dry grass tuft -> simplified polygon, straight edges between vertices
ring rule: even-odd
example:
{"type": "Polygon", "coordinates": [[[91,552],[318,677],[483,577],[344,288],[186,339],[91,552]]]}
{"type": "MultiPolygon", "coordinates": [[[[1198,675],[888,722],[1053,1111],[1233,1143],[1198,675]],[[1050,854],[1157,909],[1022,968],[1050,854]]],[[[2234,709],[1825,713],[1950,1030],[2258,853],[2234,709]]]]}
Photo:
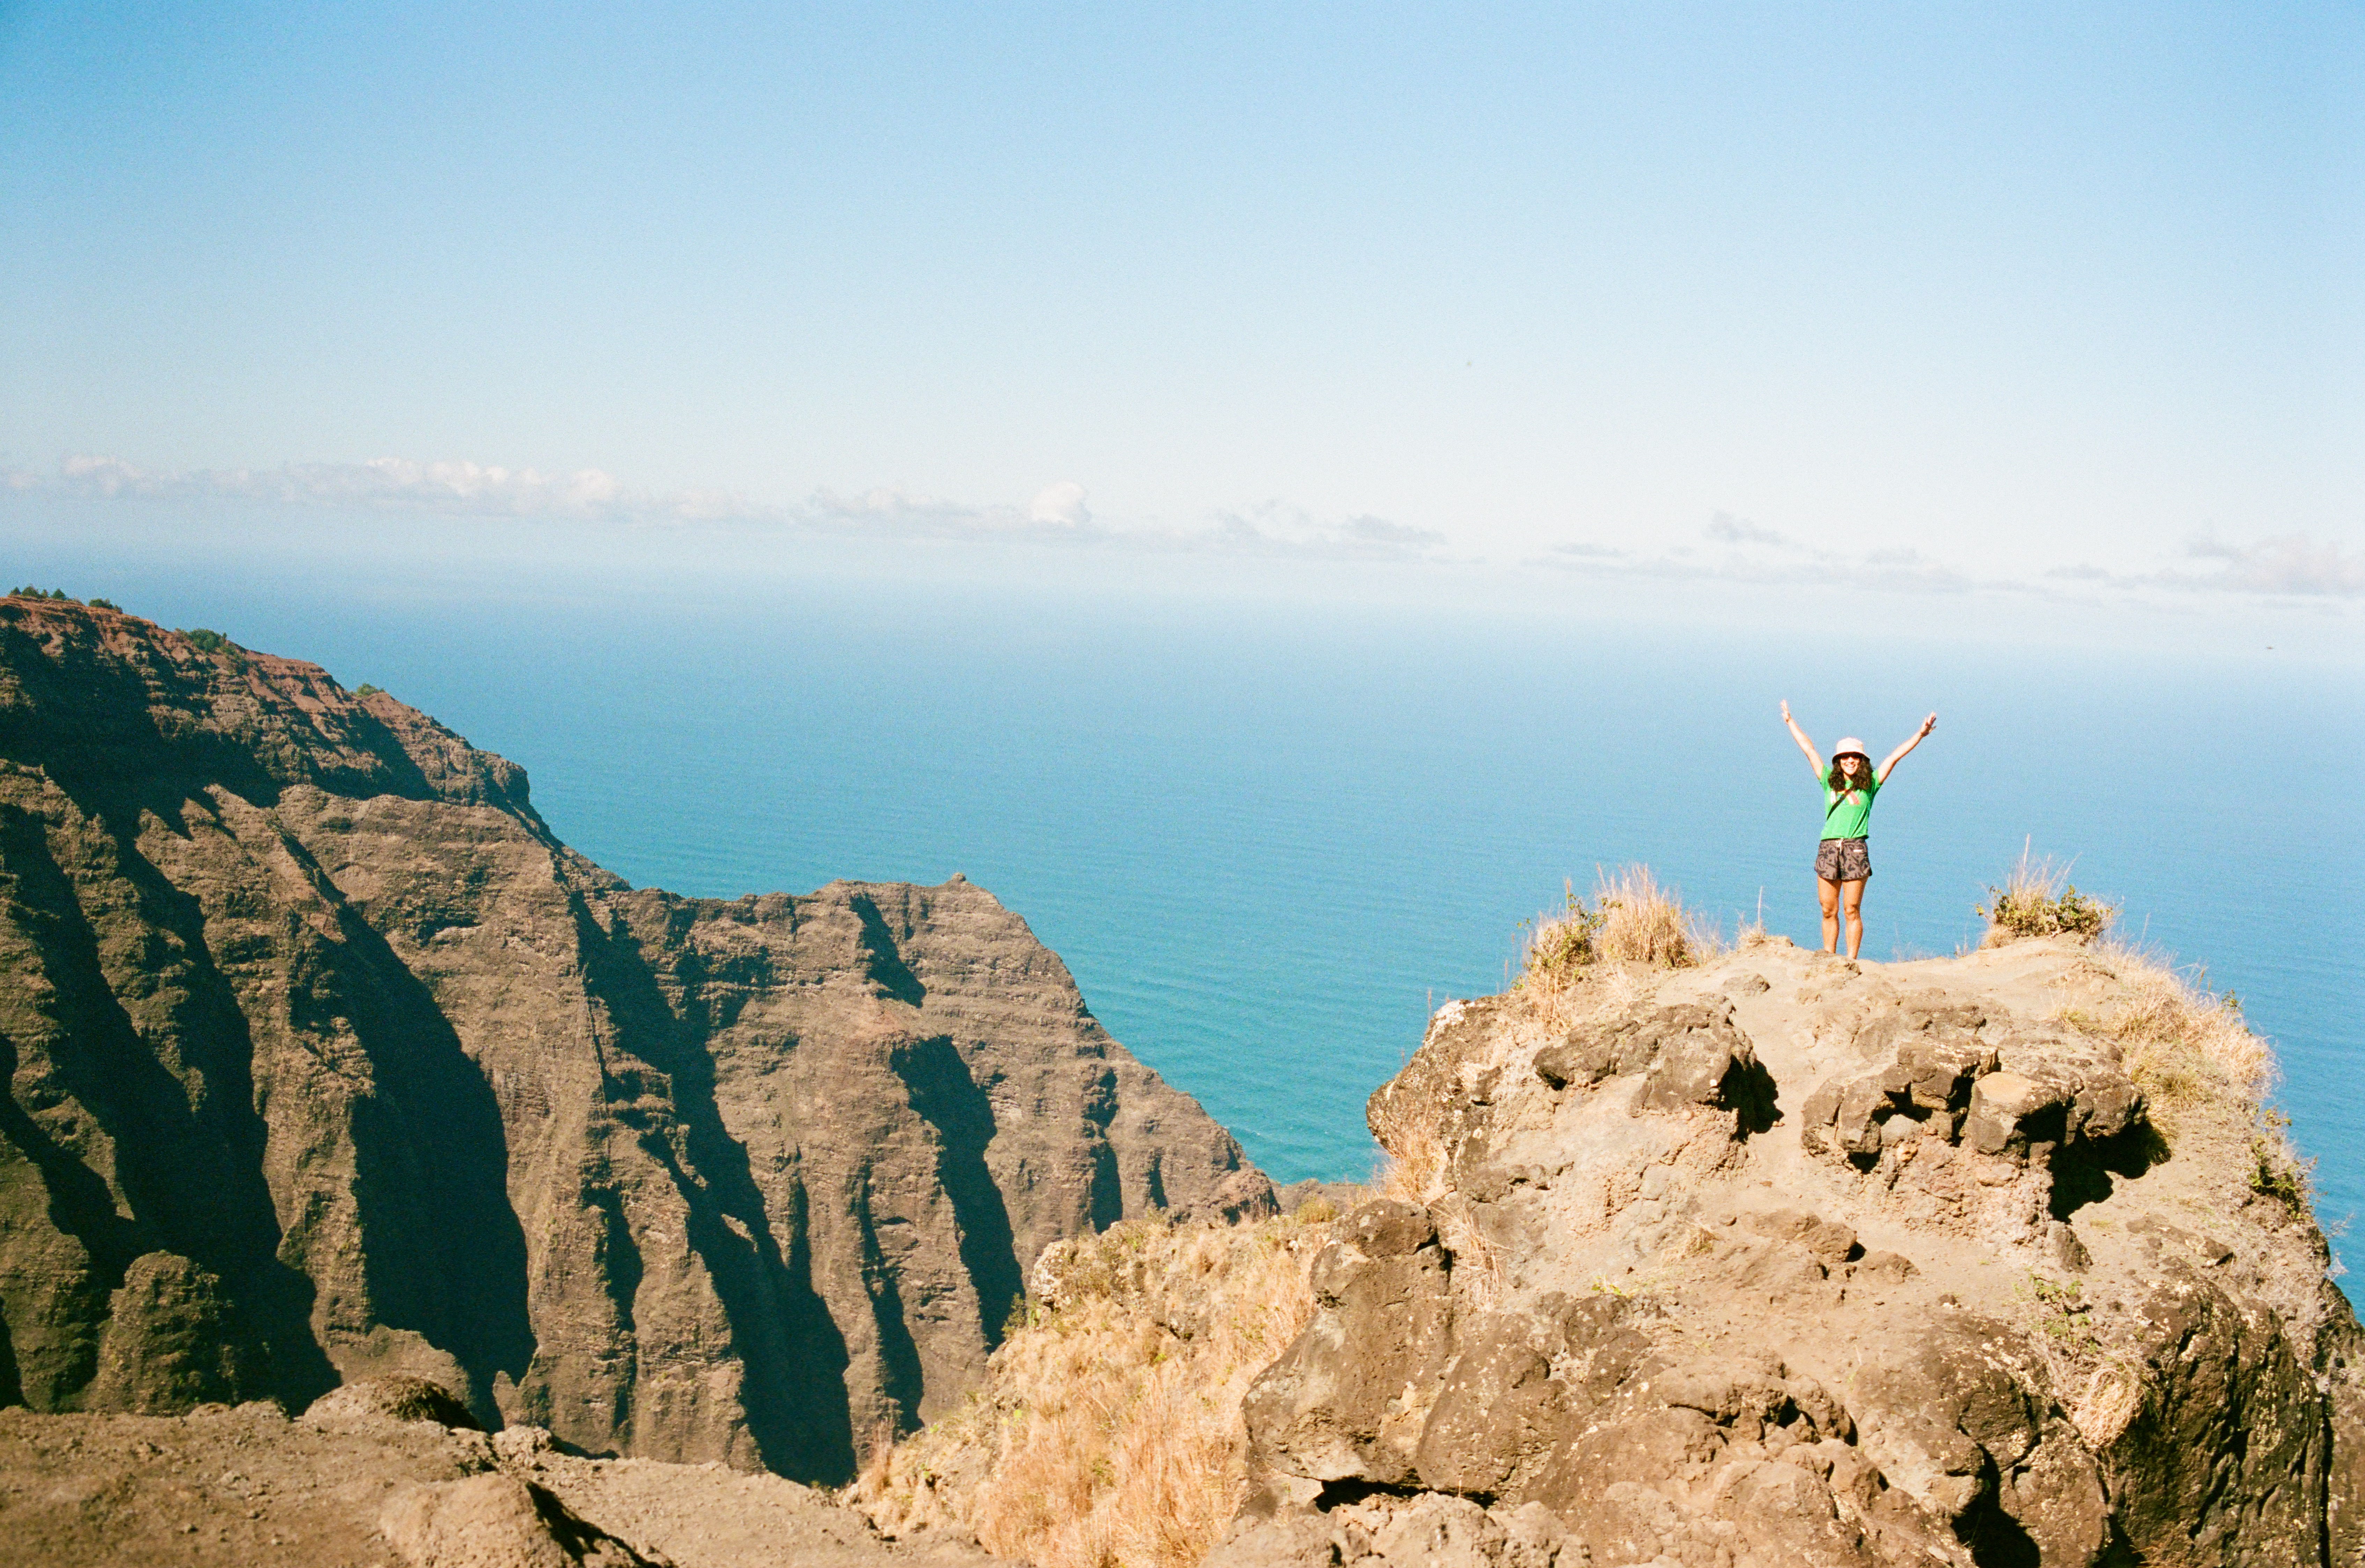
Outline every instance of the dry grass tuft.
{"type": "Polygon", "coordinates": [[[2250,1030],[2234,993],[2212,991],[2201,969],[2180,969],[2158,952],[2105,943],[2093,955],[2105,972],[2119,982],[2118,992],[2096,1014],[2065,1010],[2061,1019],[2118,1043],[2128,1075],[2146,1094],[2155,1121],[2172,1137],[2191,1118],[2213,1115],[2248,1128],[2250,1189],[2303,1215],[2314,1211],[2314,1161],[2301,1155],[2289,1140],[2289,1117],[2263,1103],[2279,1078],[2271,1046],[2250,1030]]]}
{"type": "Polygon", "coordinates": [[[1599,868],[1590,906],[1566,883],[1563,909],[1540,914],[1528,929],[1518,989],[1550,1021],[1564,1014],[1569,995],[1597,962],[1676,969],[1705,963],[1725,949],[1717,926],[1682,904],[1677,890],[1661,887],[1649,867],[1636,864],[1609,870],[1599,868]]]}
{"type": "Polygon", "coordinates": [[[2068,880],[2069,866],[2057,866],[2049,857],[2033,858],[2027,840],[2022,854],[2001,887],[1990,887],[1988,903],[1973,910],[1989,923],[1980,946],[1988,948],[2023,938],[2067,935],[2090,940],[2100,936],[2118,913],[2117,907],[2082,894],[2068,880]]]}
{"type": "Polygon", "coordinates": [[[2090,956],[2102,973],[2118,985],[2098,1010],[2063,1009],[2057,1019],[2116,1043],[2130,1078],[2146,1095],[2154,1123],[2172,1140],[2191,1126],[2216,1123],[2236,1137],[2247,1125],[2250,1153],[2249,1187],[2301,1214],[2313,1211],[2313,1161],[2300,1155],[2289,1141],[2287,1117],[2262,1103],[2278,1078],[2271,1047],[2249,1029],[2235,995],[2212,991],[2200,969],[2180,970],[2158,953],[2107,942],[2097,946],[2090,956]]]}
{"type": "Polygon", "coordinates": [[[2291,1118],[2265,1103],[2275,1085],[2275,1048],[2252,1033],[2234,991],[2213,991],[2202,969],[2180,969],[2159,952],[2102,940],[2089,952],[2089,962],[2102,979],[2116,982],[2101,1007],[2064,1007],[2052,1017],[2117,1045],[2127,1074],[2149,1103],[2153,1125],[2170,1140],[2212,1124],[2228,1136],[2249,1137],[2249,1189],[2304,1215],[2315,1209],[2315,1163],[2292,1146],[2291,1118]]]}
{"type": "Polygon", "coordinates": [[[1036,1271],[1050,1302],[992,1356],[985,1386],[960,1411],[871,1460],[853,1495],[882,1529],[903,1534],[921,1522],[970,1530],[990,1552],[1048,1568],[1182,1568],[1202,1559],[1246,1497],[1246,1433],[1239,1408],[1248,1385],[1298,1333],[1312,1312],[1306,1271],[1326,1233],[1305,1205],[1297,1215],[1233,1226],[1126,1222],[1094,1238],[1053,1249],[1036,1271]]]}
{"type": "Polygon", "coordinates": [[[1696,966],[1716,957],[1725,946],[1714,925],[1682,904],[1678,889],[1660,887],[1649,867],[1634,863],[1608,872],[1597,868],[1596,904],[1603,918],[1595,944],[1599,956],[1608,960],[1674,969],[1696,966]]]}
{"type": "Polygon", "coordinates": [[[2180,970],[2158,953],[2120,944],[2104,942],[2093,949],[2094,961],[2118,985],[2113,997],[2096,1013],[2065,1012],[2062,1019],[2118,1044],[2128,1074],[2155,1104],[2171,1109],[2225,1099],[2254,1109],[2274,1084],[2276,1070],[2270,1046],[2249,1030],[2236,996],[2212,991],[2199,969],[2180,970]]]}
{"type": "Polygon", "coordinates": [[[1420,1096],[1406,1091],[1401,1078],[1372,1099],[1367,1109],[1367,1122],[1387,1159],[1372,1182],[1373,1196],[1424,1204],[1445,1190],[1449,1154],[1437,1119],[1438,1106],[1420,1096]]]}

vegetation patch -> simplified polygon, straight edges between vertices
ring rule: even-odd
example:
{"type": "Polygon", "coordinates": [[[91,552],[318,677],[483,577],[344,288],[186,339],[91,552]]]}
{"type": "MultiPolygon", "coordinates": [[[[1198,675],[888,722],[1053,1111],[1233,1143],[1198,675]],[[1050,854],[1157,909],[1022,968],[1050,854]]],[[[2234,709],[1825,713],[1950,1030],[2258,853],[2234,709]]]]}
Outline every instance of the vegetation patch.
{"type": "Polygon", "coordinates": [[[2012,940],[2066,935],[2088,941],[2100,936],[2118,913],[2117,907],[2082,893],[2068,880],[2068,867],[2057,865],[2049,858],[2033,858],[2027,844],[2003,886],[1990,886],[1987,903],[1973,910],[1989,923],[1981,946],[1995,946],[2012,940]]]}
{"type": "Polygon", "coordinates": [[[2093,1303],[2085,1298],[2079,1281],[2058,1282],[2033,1273],[2012,1294],[2028,1307],[2030,1316],[2054,1349],[2081,1361],[2099,1355],[2104,1347],[2091,1318],[2093,1303]]]}
{"type": "Polygon", "coordinates": [[[1518,985],[1530,991],[1558,991],[1576,982],[1597,958],[1596,937],[1607,919],[1606,912],[1588,907],[1574,891],[1573,881],[1564,882],[1564,904],[1559,912],[1541,913],[1524,930],[1522,968],[1518,985]]]}
{"type": "Polygon", "coordinates": [[[203,654],[223,660],[233,672],[243,672],[247,667],[247,651],[223,634],[210,629],[199,627],[185,630],[182,633],[195,648],[203,654]]]}
{"type": "Polygon", "coordinates": [[[2279,1202],[2298,1215],[2309,1212],[2313,1194],[2314,1160],[2298,1156],[2288,1138],[2289,1116],[2280,1110],[2269,1108],[2260,1111],[2258,1126],[2251,1139],[2251,1169],[2247,1182],[2253,1192],[2279,1202]]]}
{"type": "Polygon", "coordinates": [[[884,1532],[900,1535],[924,1526],[972,1533],[990,1552],[1045,1568],[1186,1568],[1205,1556],[1247,1497],[1247,1435],[1239,1406],[1250,1383],[1298,1334],[1313,1310],[1306,1271],[1329,1230],[1315,1217],[1328,1206],[1306,1204],[1294,1215],[1234,1225],[1127,1221],[1097,1237],[1053,1246],[1035,1268],[1026,1317],[991,1359],[985,1383],[954,1414],[900,1443],[876,1448],[850,1495],[884,1532]]]}

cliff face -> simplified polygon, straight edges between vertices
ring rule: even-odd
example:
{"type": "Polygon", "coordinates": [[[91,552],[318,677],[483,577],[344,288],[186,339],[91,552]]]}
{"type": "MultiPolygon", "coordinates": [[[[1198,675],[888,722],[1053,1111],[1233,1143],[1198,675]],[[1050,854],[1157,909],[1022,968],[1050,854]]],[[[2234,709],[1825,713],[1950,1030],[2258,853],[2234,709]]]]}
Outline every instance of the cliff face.
{"type": "Polygon", "coordinates": [[[1774,940],[1677,974],[1605,971],[1548,1007],[1519,994],[1447,1007],[1404,1072],[1373,1097],[1372,1126],[1399,1160],[1395,1193],[1350,1214],[1310,1266],[1314,1317],[1245,1399],[1251,1467],[1264,1489],[1212,1563],[1674,1563],[1719,1567],[2354,1563],[2365,1559],[2365,1401],[2357,1320],[2325,1276],[2328,1255],[2288,1155],[2249,1096],[2258,1047],[2229,1008],[2197,1000],[2140,960],[2050,940],[1928,963],[1856,966],[1774,940]]]}
{"type": "Polygon", "coordinates": [[[530,807],[525,775],[380,692],[356,698],[314,666],[190,641],[104,609],[0,599],[0,1401],[46,1409],[159,1411],[270,1394],[297,1408],[336,1382],[393,1372],[428,1376],[463,1392],[481,1417],[533,1422],[586,1449],[844,1477],[859,1446],[936,1414],[975,1376],[1023,1291],[1022,1268],[1048,1244],[1156,1207],[1216,1215],[1269,1212],[1272,1189],[1219,1126],[1124,1051],[1090,1015],[1063,964],[984,890],[836,882],[811,895],[701,902],[630,887],[560,845],[530,807]]]}

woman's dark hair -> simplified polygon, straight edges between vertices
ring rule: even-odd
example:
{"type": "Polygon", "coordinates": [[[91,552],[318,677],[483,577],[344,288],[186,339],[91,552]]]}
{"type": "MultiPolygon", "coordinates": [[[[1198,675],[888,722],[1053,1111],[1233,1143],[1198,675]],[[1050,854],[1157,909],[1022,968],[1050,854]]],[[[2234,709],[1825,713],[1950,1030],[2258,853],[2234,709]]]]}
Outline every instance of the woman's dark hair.
{"type": "Polygon", "coordinates": [[[1870,779],[1873,770],[1869,758],[1863,754],[1851,752],[1833,757],[1827,777],[1828,787],[1836,791],[1847,791],[1870,779]],[[1841,765],[1842,756],[1856,756],[1863,766],[1855,780],[1852,782],[1844,772],[1841,765]]]}

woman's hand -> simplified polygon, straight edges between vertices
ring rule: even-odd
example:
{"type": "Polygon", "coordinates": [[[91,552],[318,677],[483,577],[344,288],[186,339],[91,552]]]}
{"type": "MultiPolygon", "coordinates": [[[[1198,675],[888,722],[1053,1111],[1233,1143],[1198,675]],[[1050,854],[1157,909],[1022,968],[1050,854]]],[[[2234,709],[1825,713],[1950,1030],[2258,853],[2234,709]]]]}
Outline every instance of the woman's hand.
{"type": "Polygon", "coordinates": [[[1819,778],[1822,775],[1824,766],[1810,740],[1792,719],[1787,700],[1780,701],[1780,709],[1783,722],[1819,778]]]}
{"type": "Polygon", "coordinates": [[[1933,712],[1926,717],[1914,734],[1900,746],[1876,770],[1875,778],[1877,785],[1885,785],[1891,770],[1899,762],[1933,732],[1938,716],[1933,712]]]}

